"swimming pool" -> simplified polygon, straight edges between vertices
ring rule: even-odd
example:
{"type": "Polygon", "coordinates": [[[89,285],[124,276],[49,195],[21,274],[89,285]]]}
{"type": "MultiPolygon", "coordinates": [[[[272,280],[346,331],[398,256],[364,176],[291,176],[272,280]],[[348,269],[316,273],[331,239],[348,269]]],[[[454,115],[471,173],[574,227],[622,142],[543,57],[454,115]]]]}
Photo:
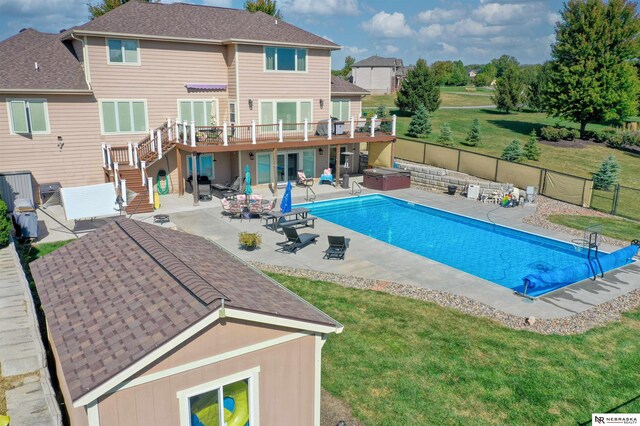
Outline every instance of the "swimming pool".
{"type": "MultiPolygon", "coordinates": [[[[379,194],[303,204],[315,216],[460,270],[508,288],[519,291],[524,291],[523,278],[528,275],[560,269],[583,262],[587,259],[586,252],[579,252],[570,244],[432,208],[379,194]]],[[[554,289],[536,293],[537,296],[554,289]]]]}

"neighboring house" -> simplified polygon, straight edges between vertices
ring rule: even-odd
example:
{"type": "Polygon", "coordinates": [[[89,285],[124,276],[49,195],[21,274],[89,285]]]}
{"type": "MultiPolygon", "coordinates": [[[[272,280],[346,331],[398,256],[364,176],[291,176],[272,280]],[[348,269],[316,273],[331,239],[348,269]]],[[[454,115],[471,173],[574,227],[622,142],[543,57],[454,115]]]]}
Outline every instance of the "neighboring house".
{"type": "MultiPolygon", "coordinates": [[[[129,2],[85,24],[57,34],[44,34],[30,28],[0,43],[0,118],[0,171],[30,170],[39,183],[57,181],[68,187],[126,178],[129,188],[145,194],[148,176],[155,182],[161,169],[169,175],[170,190],[182,193],[195,161],[197,174],[217,183],[231,182],[249,164],[256,184],[279,184],[295,178],[298,169],[304,169],[307,176],[316,176],[331,163],[331,154],[366,141],[380,146],[369,149],[391,152],[386,146],[396,141],[393,135],[326,135],[318,131],[331,114],[331,52],[340,46],[264,13],[196,5],[129,2]],[[307,120],[307,138],[302,127],[307,120]]],[[[353,98],[350,111],[360,111],[357,98],[353,98]]],[[[376,161],[391,164],[391,159],[378,156],[376,161]]]]}
{"type": "Polygon", "coordinates": [[[195,425],[193,414],[204,424],[265,425],[319,425],[321,349],[329,333],[341,333],[342,325],[274,281],[204,238],[125,218],[121,218],[31,263],[31,268],[45,316],[58,379],[71,424],[75,426],[160,425],[195,425]]]}
{"type": "Polygon", "coordinates": [[[471,78],[475,78],[477,76],[478,72],[478,70],[474,69],[472,69],[468,71],[468,77],[471,78]]]}
{"type": "Polygon", "coordinates": [[[363,60],[353,63],[351,73],[353,83],[363,88],[374,95],[391,94],[399,90],[403,80],[409,68],[404,66],[402,59],[392,58],[386,58],[378,56],[372,56],[363,60]]]}

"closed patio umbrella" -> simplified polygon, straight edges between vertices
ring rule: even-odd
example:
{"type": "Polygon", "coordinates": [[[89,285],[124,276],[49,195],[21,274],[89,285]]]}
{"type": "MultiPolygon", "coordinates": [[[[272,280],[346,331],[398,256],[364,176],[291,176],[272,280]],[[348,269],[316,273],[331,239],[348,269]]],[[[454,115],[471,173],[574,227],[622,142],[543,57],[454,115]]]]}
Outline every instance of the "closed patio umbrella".
{"type": "Polygon", "coordinates": [[[251,182],[251,178],[250,169],[248,165],[246,165],[245,168],[245,191],[246,195],[251,195],[252,193],[251,182]]]}
{"type": "Polygon", "coordinates": [[[287,184],[287,186],[281,202],[280,207],[282,213],[287,213],[291,211],[292,209],[292,205],[291,194],[292,188],[290,180],[287,184]]]}

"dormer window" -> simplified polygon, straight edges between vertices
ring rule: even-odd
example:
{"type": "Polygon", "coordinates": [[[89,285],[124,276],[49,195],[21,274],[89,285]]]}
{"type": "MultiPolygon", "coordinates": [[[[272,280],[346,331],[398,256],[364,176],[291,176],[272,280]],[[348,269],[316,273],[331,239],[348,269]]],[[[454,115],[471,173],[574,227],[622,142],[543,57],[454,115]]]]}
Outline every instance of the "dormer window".
{"type": "Polygon", "coordinates": [[[286,48],[274,47],[265,47],[265,70],[270,71],[284,71],[305,72],[307,69],[307,50],[305,49],[286,48]]]}
{"type": "Polygon", "coordinates": [[[108,64],[119,64],[138,65],[140,64],[139,55],[139,44],[137,40],[107,39],[108,55],[108,64]]]}

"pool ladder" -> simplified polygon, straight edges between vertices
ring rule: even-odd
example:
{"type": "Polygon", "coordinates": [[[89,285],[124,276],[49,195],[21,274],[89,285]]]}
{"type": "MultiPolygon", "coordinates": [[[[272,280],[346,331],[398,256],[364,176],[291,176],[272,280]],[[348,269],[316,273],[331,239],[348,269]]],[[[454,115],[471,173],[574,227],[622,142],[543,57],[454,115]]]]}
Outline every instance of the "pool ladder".
{"type": "Polygon", "coordinates": [[[362,187],[358,182],[354,181],[352,181],[351,190],[351,195],[357,195],[359,196],[363,191],[362,187]]]}
{"type": "Polygon", "coordinates": [[[597,264],[599,271],[600,277],[603,278],[604,276],[604,272],[602,267],[598,256],[599,252],[598,247],[598,232],[593,232],[589,234],[587,258],[589,267],[593,275],[592,280],[595,281],[597,277],[598,273],[591,262],[591,257],[592,249],[594,249],[594,258],[597,264]]]}
{"type": "Polygon", "coordinates": [[[305,199],[308,203],[309,201],[314,202],[316,198],[316,194],[310,186],[306,186],[306,194],[305,199]],[[311,192],[311,195],[308,193],[311,192]]]}

